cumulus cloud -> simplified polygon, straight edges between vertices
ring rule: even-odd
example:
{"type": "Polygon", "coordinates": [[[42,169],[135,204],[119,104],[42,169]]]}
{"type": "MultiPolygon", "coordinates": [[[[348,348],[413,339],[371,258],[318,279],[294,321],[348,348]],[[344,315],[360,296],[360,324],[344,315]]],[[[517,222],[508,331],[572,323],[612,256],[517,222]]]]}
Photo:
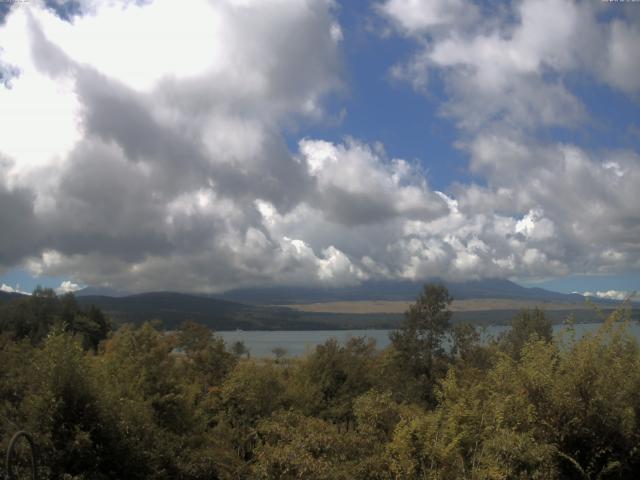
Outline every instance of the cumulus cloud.
{"type": "MultiPolygon", "coordinates": [[[[462,270],[493,272],[484,255],[497,265],[498,274],[561,275],[571,272],[608,273],[640,267],[638,192],[634,186],[640,177],[640,158],[635,150],[603,150],[594,152],[574,143],[556,141],[551,129],[584,127],[590,122],[588,109],[572,89],[570,75],[585,75],[619,93],[633,97],[639,92],[637,51],[631,51],[638,28],[637,18],[620,9],[614,17],[601,15],[603,6],[588,2],[528,0],[489,6],[467,0],[456,2],[453,9],[467,7],[468,15],[450,16],[441,2],[390,0],[378,3],[378,11],[398,34],[416,42],[412,57],[390,67],[393,75],[408,82],[420,92],[429,92],[429,76],[437,75],[445,85],[446,94],[441,105],[441,113],[450,117],[459,128],[460,140],[457,145],[468,154],[470,171],[483,179],[479,183],[453,185],[452,190],[463,226],[484,225],[476,237],[483,242],[453,262],[462,270]],[[485,241],[486,232],[493,232],[491,238],[485,241]]],[[[456,222],[449,216],[444,225],[456,222]]],[[[425,251],[427,246],[418,246],[416,251],[425,251]]]]}
{"type": "Polygon", "coordinates": [[[60,286],[55,289],[55,291],[59,294],[73,293],[74,292],[84,287],[82,287],[78,284],[68,280],[61,282],[60,286]]]}
{"type": "Polygon", "coordinates": [[[316,182],[317,193],[313,203],[330,219],[350,226],[366,223],[378,222],[396,216],[402,216],[406,218],[427,218],[439,216],[446,211],[446,206],[440,198],[429,190],[425,177],[417,167],[401,159],[387,159],[381,145],[373,148],[348,138],[344,145],[337,145],[329,142],[316,140],[303,140],[300,145],[300,152],[308,166],[310,175],[316,182]]]}
{"type": "Polygon", "coordinates": [[[73,291],[80,285],[116,285],[129,291],[161,289],[215,291],[244,285],[273,284],[352,285],[367,279],[420,279],[433,276],[461,279],[487,277],[541,277],[583,272],[611,273],[623,268],[640,268],[639,157],[632,151],[593,152],[569,143],[538,141],[532,132],[549,127],[576,125],[585,120],[585,108],[566,84],[563,75],[583,71],[624,94],[638,92],[636,64],[622,61],[637,54],[629,48],[639,31],[623,17],[603,23],[586,3],[551,3],[526,1],[501,9],[492,21],[483,7],[461,0],[455,2],[390,0],[375,7],[399,34],[415,41],[416,56],[395,67],[394,74],[424,91],[433,72],[442,77],[448,94],[442,109],[461,128],[460,148],[469,155],[469,170],[480,180],[436,192],[421,164],[396,157],[379,144],[369,144],[347,136],[340,142],[307,137],[291,142],[296,125],[328,120],[325,97],[344,89],[341,27],[336,20],[337,5],[331,0],[192,1],[188,6],[171,0],[137,2],[87,1],[68,3],[32,1],[11,9],[0,28],[0,132],[0,269],[24,264],[33,274],[75,279],[61,284],[60,291],[73,291]],[[607,228],[593,228],[606,219],[607,228]]]}
{"type": "Polygon", "coordinates": [[[38,221],[34,211],[34,194],[28,186],[12,185],[5,177],[11,163],[3,160],[0,155],[0,224],[2,228],[2,235],[0,235],[0,265],[7,265],[31,253],[38,248],[40,242],[39,237],[40,235],[38,221]]]}
{"type": "Polygon", "coordinates": [[[379,5],[378,11],[388,19],[400,34],[416,40],[417,50],[413,57],[395,66],[393,72],[419,86],[424,85],[429,72],[436,72],[444,78],[452,94],[443,107],[443,112],[453,118],[461,128],[473,131],[485,128],[518,129],[536,129],[541,127],[570,126],[586,121],[586,112],[581,102],[566,85],[565,76],[577,72],[585,72],[598,80],[624,92],[637,94],[640,89],[638,51],[634,47],[640,37],[638,26],[632,20],[618,19],[607,22],[598,20],[599,7],[596,3],[565,0],[529,0],[507,3],[501,7],[493,6],[485,12],[471,0],[457,0],[450,9],[449,2],[432,1],[387,0],[379,5]]]}
{"type": "Polygon", "coordinates": [[[15,288],[11,286],[4,283],[3,282],[0,286],[0,292],[11,293],[17,293],[25,295],[30,295],[28,292],[22,291],[18,284],[15,288]]]}
{"type": "MultiPolygon", "coordinates": [[[[341,88],[340,26],[334,20],[332,1],[194,2],[187,7],[171,1],[159,0],[152,2],[79,2],[74,12],[61,14],[62,4],[31,2],[12,9],[0,30],[3,81],[12,67],[11,88],[0,88],[3,107],[0,122],[3,132],[0,192],[3,233],[0,265],[9,266],[24,261],[35,274],[80,271],[91,284],[120,279],[125,286],[216,289],[222,285],[268,278],[266,265],[286,249],[265,230],[253,201],[261,199],[283,213],[301,203],[314,187],[305,162],[289,152],[281,132],[293,120],[317,121],[325,115],[321,97],[341,88]]],[[[332,269],[321,262],[338,258],[333,250],[317,250],[309,277],[330,280],[332,269]]]]}
{"type": "Polygon", "coordinates": [[[622,291],[618,290],[609,290],[607,291],[598,291],[592,292],[586,291],[581,294],[587,297],[596,297],[606,299],[615,300],[619,300],[634,299],[639,297],[635,292],[622,291]]]}
{"type": "Polygon", "coordinates": [[[640,88],[640,52],[634,46],[640,42],[640,27],[636,24],[632,24],[622,21],[616,21],[612,23],[610,31],[608,33],[608,51],[606,68],[602,69],[602,74],[605,81],[624,91],[631,93],[636,93],[640,88]]]}
{"type": "Polygon", "coordinates": [[[377,6],[380,13],[387,16],[403,31],[410,35],[416,35],[443,26],[448,26],[455,24],[468,23],[477,18],[478,12],[474,4],[461,0],[390,0],[377,6]]]}

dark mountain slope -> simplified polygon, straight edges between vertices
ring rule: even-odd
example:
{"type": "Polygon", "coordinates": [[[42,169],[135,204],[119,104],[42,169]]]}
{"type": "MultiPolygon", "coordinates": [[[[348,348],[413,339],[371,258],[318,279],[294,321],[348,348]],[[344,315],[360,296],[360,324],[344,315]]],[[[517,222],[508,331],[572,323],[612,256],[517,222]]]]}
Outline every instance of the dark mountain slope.
{"type": "Polygon", "coordinates": [[[175,328],[186,320],[192,320],[206,325],[215,330],[254,329],[313,329],[327,327],[322,323],[302,318],[310,316],[284,308],[253,306],[209,297],[169,292],[154,292],[122,297],[94,296],[78,296],[78,303],[85,305],[93,304],[105,311],[118,322],[128,322],[137,323],[153,320],[160,320],[164,327],[170,329],[175,328]]]}
{"type": "Polygon", "coordinates": [[[132,294],[121,290],[105,287],[96,287],[88,286],[74,292],[76,297],[91,296],[99,296],[118,297],[122,297],[131,295],[132,294]]]}
{"type": "Polygon", "coordinates": [[[0,291],[0,302],[10,301],[16,298],[20,298],[21,297],[25,295],[20,293],[14,292],[8,292],[0,291]]]}
{"type": "MultiPolygon", "coordinates": [[[[247,303],[267,305],[275,305],[337,301],[376,300],[414,300],[421,291],[423,282],[398,281],[373,281],[364,283],[358,286],[338,288],[282,287],[251,288],[232,290],[220,296],[225,299],[247,303]]],[[[508,280],[491,279],[463,282],[445,282],[453,299],[491,298],[548,301],[575,303],[581,303],[585,300],[583,296],[575,294],[565,294],[546,290],[539,288],[526,288],[508,280]]]]}

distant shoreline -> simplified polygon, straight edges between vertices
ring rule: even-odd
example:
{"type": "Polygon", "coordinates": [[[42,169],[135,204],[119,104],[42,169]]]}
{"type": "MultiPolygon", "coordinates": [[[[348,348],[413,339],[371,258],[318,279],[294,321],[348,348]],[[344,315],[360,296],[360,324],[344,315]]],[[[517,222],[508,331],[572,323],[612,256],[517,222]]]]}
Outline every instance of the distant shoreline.
{"type": "MultiPolygon", "coordinates": [[[[403,314],[414,301],[363,300],[354,301],[321,302],[302,304],[272,305],[278,307],[282,307],[304,312],[313,313],[371,314],[403,314]]],[[[477,299],[470,299],[454,300],[450,307],[451,311],[456,312],[509,310],[517,310],[536,307],[546,310],[591,310],[592,306],[585,302],[579,303],[553,302],[491,298],[481,298],[477,299]]],[[[607,309],[613,308],[607,304],[607,309]]]]}

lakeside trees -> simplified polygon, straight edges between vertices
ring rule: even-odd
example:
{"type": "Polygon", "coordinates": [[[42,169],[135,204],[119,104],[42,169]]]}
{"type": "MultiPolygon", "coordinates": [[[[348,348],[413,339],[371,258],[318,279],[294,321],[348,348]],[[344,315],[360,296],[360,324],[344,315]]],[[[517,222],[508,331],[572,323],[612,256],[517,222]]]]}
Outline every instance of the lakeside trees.
{"type": "Polygon", "coordinates": [[[435,394],[436,380],[445,374],[447,367],[447,360],[443,342],[451,330],[451,313],[448,308],[452,301],[447,289],[443,285],[435,284],[427,284],[417,299],[415,304],[411,305],[405,315],[405,319],[399,329],[391,333],[391,341],[392,345],[388,372],[406,386],[396,385],[396,391],[400,392],[405,389],[406,399],[422,401],[427,406],[435,406],[436,400],[435,394]]]}
{"type": "Polygon", "coordinates": [[[40,344],[54,327],[60,328],[81,340],[83,347],[96,349],[101,341],[105,339],[111,328],[110,320],[97,308],[93,306],[83,308],[79,306],[73,294],[69,293],[58,297],[52,289],[44,289],[39,287],[34,290],[33,295],[17,298],[9,302],[0,303],[0,332],[9,336],[16,341],[27,339],[34,345],[40,344]]]}
{"type": "Polygon", "coordinates": [[[482,344],[472,326],[450,325],[449,294],[443,286],[427,285],[385,351],[377,351],[374,344],[356,337],[343,345],[331,339],[303,358],[254,359],[245,358],[204,327],[187,321],[175,335],[161,332],[150,324],[110,331],[103,313],[78,309],[72,299],[46,292],[0,307],[0,448],[6,448],[10,434],[23,427],[32,432],[41,453],[41,478],[62,479],[374,479],[586,479],[636,478],[640,468],[640,346],[627,329],[630,319],[623,309],[610,316],[597,332],[578,337],[569,325],[560,336],[552,337],[549,323],[541,310],[523,311],[514,320],[512,330],[494,341],[482,344]]]}

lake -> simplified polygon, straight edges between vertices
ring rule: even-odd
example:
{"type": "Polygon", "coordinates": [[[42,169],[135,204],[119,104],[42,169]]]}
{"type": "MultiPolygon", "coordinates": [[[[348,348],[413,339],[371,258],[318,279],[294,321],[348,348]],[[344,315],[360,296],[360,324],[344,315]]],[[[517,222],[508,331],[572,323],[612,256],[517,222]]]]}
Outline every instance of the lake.
{"type": "MultiPolygon", "coordinates": [[[[274,357],[272,350],[276,347],[281,347],[285,349],[288,356],[301,356],[313,350],[318,345],[322,344],[330,338],[334,338],[343,343],[352,337],[366,337],[375,340],[378,348],[382,349],[388,346],[390,342],[389,337],[390,330],[328,330],[324,331],[239,331],[215,332],[229,344],[241,340],[249,350],[252,357],[274,357]]],[[[482,337],[485,341],[498,335],[510,327],[504,326],[490,326],[480,330],[482,337]]],[[[574,324],[577,337],[596,330],[602,323],[574,324]]],[[[640,339],[640,326],[636,321],[629,324],[629,329],[637,339],[640,339]]],[[[554,333],[559,332],[565,325],[554,325],[554,333]]]]}

